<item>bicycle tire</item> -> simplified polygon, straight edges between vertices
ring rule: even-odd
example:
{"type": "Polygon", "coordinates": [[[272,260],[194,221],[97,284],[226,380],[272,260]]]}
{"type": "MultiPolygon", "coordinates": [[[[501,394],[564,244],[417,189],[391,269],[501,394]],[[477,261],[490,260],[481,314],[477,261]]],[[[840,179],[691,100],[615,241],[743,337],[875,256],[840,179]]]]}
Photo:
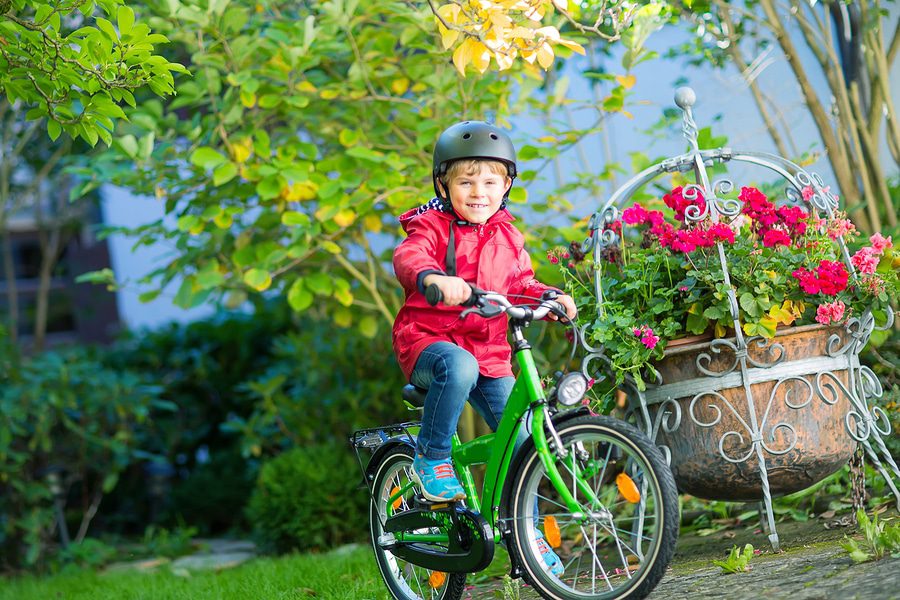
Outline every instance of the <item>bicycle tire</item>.
{"type": "MultiPolygon", "coordinates": [[[[462,597],[465,587],[466,575],[461,573],[446,573],[440,588],[432,587],[432,571],[411,564],[396,557],[388,550],[382,548],[378,543],[379,536],[383,533],[382,524],[387,517],[387,501],[395,489],[410,480],[414,450],[407,446],[397,446],[386,453],[376,468],[373,483],[373,494],[370,504],[370,532],[372,544],[380,574],[393,598],[400,600],[458,600],[462,597]]],[[[401,511],[412,506],[412,498],[419,488],[413,487],[409,492],[397,500],[398,505],[395,511],[401,511]]]]}
{"type": "MultiPolygon", "coordinates": [[[[515,554],[526,581],[545,598],[552,600],[583,600],[644,599],[661,580],[673,555],[678,535],[679,513],[676,484],[662,454],[645,434],[625,422],[605,416],[582,416],[563,422],[557,429],[564,446],[573,452],[578,449],[587,454],[589,441],[591,462],[579,460],[581,465],[596,469],[603,463],[602,472],[588,482],[599,498],[613,498],[603,509],[592,514],[591,524],[583,525],[570,512],[571,522],[565,520],[567,508],[554,500],[555,491],[532,441],[522,448],[512,471],[506,514],[510,523],[510,552],[515,554]],[[566,570],[558,577],[548,572],[538,549],[536,538],[543,536],[554,543],[566,570]],[[616,470],[630,476],[621,484],[605,478],[613,476],[616,470]],[[628,494],[638,493],[641,498],[637,502],[628,501],[623,493],[623,484],[628,494]],[[548,528],[551,515],[558,540],[550,540],[548,528]],[[583,575],[585,588],[589,576],[592,589],[579,591],[579,580],[583,575]],[[590,562],[590,575],[581,569],[585,554],[590,562]],[[588,551],[576,550],[579,533],[588,551]],[[598,531],[601,539],[609,538],[609,545],[598,545],[598,531]],[[597,449],[605,453],[605,460],[598,460],[597,449]],[[543,520],[544,532],[539,532],[538,520],[543,520]],[[613,512],[621,507],[622,517],[616,517],[613,512]],[[561,527],[554,512],[563,519],[561,527]],[[596,590],[598,578],[603,590],[596,590]],[[628,488],[628,479],[635,487],[628,488]]],[[[573,481],[572,471],[556,462],[560,472],[569,483],[573,481]]]]}

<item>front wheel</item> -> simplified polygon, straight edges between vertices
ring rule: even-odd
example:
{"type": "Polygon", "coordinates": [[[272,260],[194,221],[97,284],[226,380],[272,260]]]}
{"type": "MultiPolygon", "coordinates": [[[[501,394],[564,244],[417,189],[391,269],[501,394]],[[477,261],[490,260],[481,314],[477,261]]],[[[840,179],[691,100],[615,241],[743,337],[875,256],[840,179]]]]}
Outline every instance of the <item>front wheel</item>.
{"type": "Polygon", "coordinates": [[[523,448],[512,476],[508,506],[512,537],[511,550],[516,553],[526,579],[545,598],[557,600],[643,598],[658,584],[673,555],[678,533],[678,508],[676,485],[661,453],[643,433],[624,422],[604,416],[585,416],[571,419],[558,426],[558,433],[569,454],[565,459],[556,461],[564,486],[582,507],[578,512],[570,510],[552,482],[532,442],[523,448]],[[557,575],[551,573],[540,551],[545,541],[559,557],[564,570],[557,575]]]}
{"type": "Polygon", "coordinates": [[[466,575],[433,571],[412,564],[397,557],[379,543],[379,538],[384,534],[383,525],[389,515],[395,515],[413,507],[413,498],[420,491],[418,485],[412,479],[412,465],[414,450],[406,446],[397,446],[386,453],[376,470],[373,482],[373,493],[370,512],[370,533],[378,567],[383,579],[393,598],[400,600],[460,600],[465,587],[466,575]]]}

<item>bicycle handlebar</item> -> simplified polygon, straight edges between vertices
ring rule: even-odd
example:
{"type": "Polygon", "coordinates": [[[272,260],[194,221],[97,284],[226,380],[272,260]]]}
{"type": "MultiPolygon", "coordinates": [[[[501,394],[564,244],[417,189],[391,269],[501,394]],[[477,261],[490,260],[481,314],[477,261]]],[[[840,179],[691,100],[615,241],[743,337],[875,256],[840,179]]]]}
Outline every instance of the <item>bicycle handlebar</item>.
{"type": "MultiPolygon", "coordinates": [[[[542,300],[537,308],[513,304],[503,295],[495,292],[482,290],[470,284],[473,294],[461,305],[471,307],[461,313],[461,318],[473,313],[486,318],[490,318],[506,312],[512,319],[535,320],[543,319],[552,312],[560,316],[566,317],[565,307],[560,303],[550,299],[542,300]]],[[[437,285],[431,284],[426,289],[426,298],[430,305],[435,306],[443,300],[443,295],[437,285]]]]}

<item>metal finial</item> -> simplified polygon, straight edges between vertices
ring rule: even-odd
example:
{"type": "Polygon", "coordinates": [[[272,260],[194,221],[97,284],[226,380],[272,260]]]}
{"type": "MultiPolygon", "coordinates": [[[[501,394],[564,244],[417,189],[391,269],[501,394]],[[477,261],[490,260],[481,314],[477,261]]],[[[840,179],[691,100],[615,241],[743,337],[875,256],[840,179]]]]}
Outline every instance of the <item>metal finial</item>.
{"type": "Polygon", "coordinates": [[[676,104],[682,109],[686,109],[692,107],[696,101],[696,94],[692,88],[685,86],[683,86],[676,89],[674,99],[676,104]]]}

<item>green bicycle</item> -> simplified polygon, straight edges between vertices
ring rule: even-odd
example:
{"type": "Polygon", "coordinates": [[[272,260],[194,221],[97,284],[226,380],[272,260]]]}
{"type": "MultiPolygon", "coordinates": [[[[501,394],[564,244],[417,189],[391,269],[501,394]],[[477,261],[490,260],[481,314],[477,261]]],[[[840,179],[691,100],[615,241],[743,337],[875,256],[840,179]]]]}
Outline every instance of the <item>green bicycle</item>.
{"type": "MultiPolygon", "coordinates": [[[[549,298],[533,305],[513,305],[504,295],[473,289],[473,296],[461,319],[472,313],[488,319],[507,314],[519,373],[497,431],[462,444],[454,435],[452,459],[468,499],[454,503],[431,503],[422,497],[411,474],[418,423],[410,422],[358,431],[351,436],[371,496],[370,533],[378,567],[390,594],[400,600],[427,599],[458,600],[463,594],[467,574],[483,570],[492,562],[496,543],[506,544],[511,564],[511,576],[523,578],[545,598],[563,600],[586,599],[643,598],[657,585],[672,557],[678,533],[678,508],[675,482],[663,456],[645,434],[621,420],[592,414],[580,404],[588,384],[582,373],[559,374],[553,387],[545,392],[523,329],[552,312],[565,318],[561,305],[549,298]],[[537,542],[548,542],[563,562],[564,571],[556,576],[546,567],[537,542]],[[482,489],[478,493],[471,467],[486,464],[482,489]],[[514,452],[519,427],[531,427],[529,440],[514,452]],[[362,449],[373,452],[365,465],[362,449]],[[578,404],[578,409],[558,410],[578,404]]],[[[402,394],[407,403],[421,408],[425,392],[407,385],[402,394]]],[[[437,288],[429,291],[429,302],[437,303],[437,288]]]]}

